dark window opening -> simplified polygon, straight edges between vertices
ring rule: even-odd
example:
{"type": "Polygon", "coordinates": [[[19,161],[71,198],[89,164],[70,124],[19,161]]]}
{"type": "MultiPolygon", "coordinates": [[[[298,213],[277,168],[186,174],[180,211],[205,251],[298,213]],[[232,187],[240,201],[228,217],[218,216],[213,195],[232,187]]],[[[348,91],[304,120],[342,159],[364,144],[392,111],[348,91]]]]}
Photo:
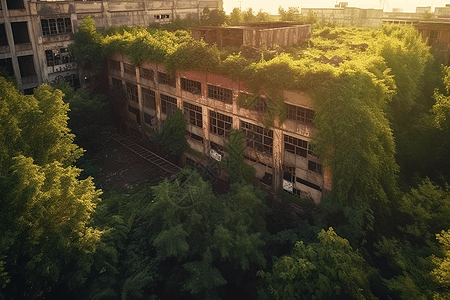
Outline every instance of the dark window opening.
{"type": "Polygon", "coordinates": [[[161,104],[161,108],[162,112],[168,116],[172,115],[176,112],[177,106],[177,99],[164,94],[160,94],[161,104]]]}
{"type": "Polygon", "coordinates": [[[133,84],[126,82],[126,95],[128,100],[131,101],[138,102],[138,95],[137,86],[134,84],[133,84]]]}
{"type": "Polygon", "coordinates": [[[23,0],[6,0],[7,7],[9,10],[24,9],[25,9],[24,3],[23,0]]]}
{"type": "Polygon", "coordinates": [[[232,104],[232,99],[233,101],[232,94],[232,90],[223,88],[217,86],[211,85],[208,84],[208,97],[217,100],[230,104],[232,104]]]}
{"type": "Polygon", "coordinates": [[[30,39],[28,33],[27,22],[11,22],[11,27],[13,34],[14,43],[17,44],[21,44],[30,43],[30,39]]]}
{"type": "Polygon", "coordinates": [[[143,105],[154,110],[156,110],[156,101],[155,92],[152,90],[144,88],[142,88],[143,105]]]}
{"type": "Polygon", "coordinates": [[[189,92],[193,94],[201,94],[201,83],[197,81],[190,80],[185,78],[181,78],[180,81],[182,91],[183,90],[189,92]]]}
{"type": "Polygon", "coordinates": [[[144,122],[147,124],[152,125],[152,121],[154,118],[154,117],[146,113],[144,113],[144,122]]]}
{"type": "Polygon", "coordinates": [[[203,127],[202,116],[202,109],[201,107],[187,102],[183,102],[184,113],[187,119],[188,123],[201,128],[203,127]]]}
{"type": "Polygon", "coordinates": [[[8,41],[6,33],[5,24],[3,23],[1,24],[0,25],[0,46],[9,46],[8,41]]]}
{"type": "Polygon", "coordinates": [[[168,86],[176,87],[176,78],[171,76],[170,75],[166,73],[158,72],[158,80],[159,84],[170,85],[168,86]]]}
{"type": "Polygon", "coordinates": [[[134,66],[130,64],[124,63],[123,65],[124,69],[124,73],[127,74],[131,75],[136,76],[136,70],[134,66]]]}
{"type": "Polygon", "coordinates": [[[26,56],[22,56],[18,57],[18,60],[21,77],[26,77],[35,76],[36,74],[36,72],[34,66],[33,55],[28,55],[26,56]]]}
{"type": "Polygon", "coordinates": [[[14,76],[14,70],[12,62],[12,58],[6,58],[4,59],[0,59],[0,67],[8,72],[10,76],[14,76]]]}
{"type": "Polygon", "coordinates": [[[272,155],[273,151],[273,131],[247,122],[241,121],[241,130],[245,133],[246,139],[246,145],[260,152],[272,155]]]}
{"type": "Polygon", "coordinates": [[[72,33],[72,23],[70,18],[58,18],[56,19],[41,19],[41,25],[42,33],[44,36],[61,34],[72,33]]]}
{"type": "Polygon", "coordinates": [[[217,135],[228,138],[229,132],[232,128],[232,124],[233,122],[232,117],[216,112],[210,110],[210,132],[217,135]]]}
{"type": "Polygon", "coordinates": [[[304,185],[312,188],[319,191],[322,191],[322,188],[319,186],[308,181],[302,179],[298,177],[296,177],[296,181],[304,185]]]}
{"type": "Polygon", "coordinates": [[[140,68],[140,78],[141,78],[147,79],[153,81],[154,79],[154,71],[151,69],[144,68],[140,68]]]}
{"type": "Polygon", "coordinates": [[[118,61],[112,60],[107,61],[109,62],[109,69],[117,71],[121,72],[120,71],[120,62],[118,61]]]}
{"type": "Polygon", "coordinates": [[[312,161],[308,161],[308,168],[309,170],[317,173],[322,174],[322,165],[318,163],[312,161]]]}
{"type": "Polygon", "coordinates": [[[128,105],[128,110],[132,113],[136,115],[136,121],[138,124],[142,124],[140,122],[140,113],[139,109],[136,108],[132,106],[128,105]]]}
{"type": "Polygon", "coordinates": [[[308,125],[312,125],[312,121],[314,117],[314,111],[309,109],[292,105],[288,104],[287,105],[287,118],[295,121],[299,121],[303,123],[308,125]]]}
{"type": "Polygon", "coordinates": [[[203,143],[203,137],[202,137],[191,132],[186,130],[185,134],[192,139],[197,142],[203,143]]]}

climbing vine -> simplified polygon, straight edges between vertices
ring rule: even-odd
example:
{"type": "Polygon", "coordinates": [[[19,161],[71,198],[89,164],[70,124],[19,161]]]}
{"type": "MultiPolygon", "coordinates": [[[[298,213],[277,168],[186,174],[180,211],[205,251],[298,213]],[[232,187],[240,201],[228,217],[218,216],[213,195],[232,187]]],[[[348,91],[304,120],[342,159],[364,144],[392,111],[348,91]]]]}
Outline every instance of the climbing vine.
{"type": "MultiPolygon", "coordinates": [[[[376,29],[343,27],[339,28],[323,28],[315,31],[308,44],[289,48],[279,55],[264,55],[267,51],[242,52],[238,49],[221,49],[193,39],[186,30],[173,32],[144,28],[112,28],[105,32],[95,31],[92,22],[81,28],[77,35],[92,36],[92,40],[101,45],[105,56],[112,52],[125,53],[135,65],[147,60],[164,64],[170,72],[187,69],[220,73],[234,80],[244,80],[250,92],[256,96],[262,94],[268,99],[265,126],[272,125],[276,119],[281,123],[287,118],[282,90],[300,90],[310,96],[316,104],[314,126],[319,129],[314,137],[315,152],[325,164],[333,169],[333,194],[343,201],[352,203],[361,199],[381,206],[395,190],[395,175],[398,169],[395,159],[395,145],[390,120],[394,119],[396,111],[408,111],[414,104],[420,89],[425,66],[432,59],[427,48],[413,27],[391,25],[376,29]]],[[[239,106],[255,102],[238,99],[239,106]]],[[[74,47],[82,52],[86,47],[74,47]]]]}

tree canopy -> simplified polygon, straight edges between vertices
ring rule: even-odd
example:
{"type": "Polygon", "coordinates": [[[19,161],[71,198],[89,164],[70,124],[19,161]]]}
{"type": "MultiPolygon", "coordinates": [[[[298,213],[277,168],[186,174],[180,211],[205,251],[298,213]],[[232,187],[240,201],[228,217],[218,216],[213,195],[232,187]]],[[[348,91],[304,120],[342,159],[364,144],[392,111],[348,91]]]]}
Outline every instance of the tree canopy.
{"type": "Polygon", "coordinates": [[[49,292],[59,288],[78,288],[85,280],[90,271],[91,255],[95,250],[102,232],[90,225],[91,216],[98,202],[101,191],[96,190],[91,178],[79,181],[80,170],[73,166],[74,161],[81,156],[83,150],[73,143],[73,137],[67,125],[67,118],[68,105],[62,101],[63,93],[45,84],[36,88],[33,95],[23,95],[14,84],[0,76],[0,96],[1,118],[0,141],[1,146],[0,167],[0,188],[2,192],[0,198],[2,209],[0,213],[2,236],[0,243],[1,271],[1,283],[6,286],[1,292],[7,298],[13,295],[17,297],[40,298],[49,292]]]}

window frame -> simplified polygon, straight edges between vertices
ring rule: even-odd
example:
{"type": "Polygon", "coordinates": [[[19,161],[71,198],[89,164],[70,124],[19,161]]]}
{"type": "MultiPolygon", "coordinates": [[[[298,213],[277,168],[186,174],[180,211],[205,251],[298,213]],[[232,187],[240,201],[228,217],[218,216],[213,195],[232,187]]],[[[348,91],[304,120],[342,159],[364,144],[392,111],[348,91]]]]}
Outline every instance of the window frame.
{"type": "Polygon", "coordinates": [[[209,98],[223,102],[228,104],[232,104],[233,102],[233,91],[230,89],[220,87],[215,85],[207,84],[208,90],[208,98],[209,98]]]}
{"type": "Polygon", "coordinates": [[[177,106],[178,101],[177,98],[172,97],[168,95],[162,93],[160,94],[161,108],[161,112],[165,114],[166,116],[170,116],[174,114],[176,112],[177,106]]]}
{"type": "Polygon", "coordinates": [[[214,111],[213,110],[209,110],[209,122],[210,124],[209,129],[210,133],[227,138],[228,138],[230,130],[232,129],[233,125],[233,117],[214,111]]]}
{"type": "Polygon", "coordinates": [[[196,126],[200,128],[203,128],[203,126],[202,107],[185,101],[183,101],[183,111],[189,124],[196,126]]]}
{"type": "Polygon", "coordinates": [[[297,106],[290,104],[286,103],[287,107],[287,119],[301,122],[302,123],[308,125],[313,125],[314,112],[315,111],[304,107],[297,106]]]}
{"type": "Polygon", "coordinates": [[[195,95],[201,95],[201,82],[192,80],[182,77],[180,79],[181,90],[188,92],[195,95]]]}
{"type": "Polygon", "coordinates": [[[156,92],[150,89],[145,88],[141,87],[141,91],[143,102],[143,106],[154,110],[156,111],[156,92]]]}
{"type": "Polygon", "coordinates": [[[273,155],[273,130],[262,127],[258,125],[246,122],[241,120],[240,125],[241,131],[243,131],[245,135],[246,139],[246,145],[262,153],[273,155]]]}

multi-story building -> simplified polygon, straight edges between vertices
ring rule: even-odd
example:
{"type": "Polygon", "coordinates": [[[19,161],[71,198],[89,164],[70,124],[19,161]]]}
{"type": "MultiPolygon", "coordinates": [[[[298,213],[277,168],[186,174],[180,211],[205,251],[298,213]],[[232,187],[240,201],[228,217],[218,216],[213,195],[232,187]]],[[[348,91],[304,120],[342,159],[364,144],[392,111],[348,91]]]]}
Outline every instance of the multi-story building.
{"type": "Polygon", "coordinates": [[[218,7],[218,0],[192,1],[187,0],[175,1],[151,1],[145,0],[127,1],[105,0],[101,1],[49,0],[0,0],[0,66],[6,68],[9,73],[15,75],[19,84],[24,92],[32,92],[33,88],[43,83],[54,83],[62,80],[70,82],[74,86],[84,85],[85,76],[81,76],[75,59],[72,53],[67,50],[69,45],[73,42],[72,36],[85,16],[91,16],[96,22],[96,27],[106,29],[113,25],[146,26],[152,23],[166,23],[176,18],[199,18],[204,8],[214,9],[218,7]]]}
{"type": "MultiPolygon", "coordinates": [[[[231,129],[242,130],[245,134],[245,162],[254,167],[262,185],[275,190],[284,189],[296,195],[313,198],[315,202],[319,202],[323,195],[331,190],[331,175],[328,169],[324,169],[310,147],[310,143],[314,128],[312,124],[314,113],[314,106],[312,100],[300,91],[283,91],[287,112],[287,120],[281,124],[276,119],[272,127],[266,128],[263,124],[268,99],[261,95],[251,109],[237,103],[237,99],[244,94],[244,99],[250,93],[243,81],[233,81],[225,76],[208,72],[190,71],[177,72],[176,77],[170,77],[162,64],[145,61],[134,67],[126,55],[118,53],[114,53],[109,56],[108,65],[108,75],[109,85],[124,91],[125,105],[127,112],[127,125],[131,133],[138,135],[145,139],[150,136],[152,130],[161,131],[163,121],[178,108],[184,112],[188,122],[185,135],[188,145],[200,155],[195,155],[190,152],[184,152],[183,159],[185,164],[195,167],[212,159],[220,160],[227,155],[225,146],[228,142],[228,136],[231,129]]],[[[221,170],[220,178],[225,179],[227,174],[221,170]]]]}

